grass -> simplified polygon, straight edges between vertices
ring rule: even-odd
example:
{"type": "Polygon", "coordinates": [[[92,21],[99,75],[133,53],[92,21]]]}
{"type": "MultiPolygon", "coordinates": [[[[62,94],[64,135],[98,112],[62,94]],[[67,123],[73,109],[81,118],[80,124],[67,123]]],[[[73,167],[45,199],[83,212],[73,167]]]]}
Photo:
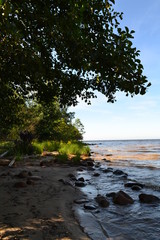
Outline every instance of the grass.
{"type": "Polygon", "coordinates": [[[67,155],[71,154],[76,155],[89,155],[90,151],[89,147],[84,145],[83,143],[79,142],[75,142],[71,143],[73,142],[63,143],[63,141],[60,145],[59,152],[62,154],[66,153],[67,155]]]}
{"type": "Polygon", "coordinates": [[[2,153],[8,150],[9,150],[10,155],[14,155],[17,159],[21,159],[23,155],[28,154],[28,155],[35,154],[42,154],[44,150],[45,151],[51,152],[55,151],[59,152],[58,159],[59,162],[63,163],[67,161],[70,157],[72,155],[73,155],[71,159],[74,163],[78,163],[81,159],[81,155],[84,155],[89,156],[90,152],[90,148],[83,143],[78,141],[74,142],[68,141],[70,142],[64,143],[66,142],[52,141],[45,141],[41,142],[33,141],[32,144],[26,145],[25,143],[21,142],[14,146],[13,142],[1,142],[0,145],[0,150],[2,150],[0,153],[2,153]]]}
{"type": "Polygon", "coordinates": [[[67,143],[55,141],[46,141],[42,142],[33,142],[34,151],[37,153],[41,154],[44,150],[47,151],[51,152],[54,151],[58,151],[61,155],[65,154],[70,155],[68,154],[79,155],[89,155],[90,151],[89,147],[84,144],[81,142],[70,142],[70,141],[67,143]]]}

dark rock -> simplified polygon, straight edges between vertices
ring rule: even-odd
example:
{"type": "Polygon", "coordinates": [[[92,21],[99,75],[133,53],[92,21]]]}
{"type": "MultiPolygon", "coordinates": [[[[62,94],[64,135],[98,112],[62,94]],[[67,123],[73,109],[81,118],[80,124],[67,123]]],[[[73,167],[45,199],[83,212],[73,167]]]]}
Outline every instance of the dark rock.
{"type": "Polygon", "coordinates": [[[87,166],[92,166],[90,167],[94,166],[94,161],[92,160],[88,160],[87,162],[87,166]]]}
{"type": "Polygon", "coordinates": [[[26,183],[29,185],[35,185],[35,182],[32,180],[28,179],[26,183]]]}
{"type": "Polygon", "coordinates": [[[71,178],[75,177],[75,175],[71,173],[67,175],[69,176],[67,177],[71,178]]]}
{"type": "Polygon", "coordinates": [[[83,166],[87,167],[88,166],[86,161],[82,161],[79,163],[83,166]]]}
{"type": "Polygon", "coordinates": [[[42,160],[40,163],[40,166],[43,167],[50,167],[52,165],[51,162],[51,161],[42,160]]]}
{"type": "Polygon", "coordinates": [[[134,185],[130,188],[135,191],[139,191],[143,188],[137,185],[134,185]]]}
{"type": "Polygon", "coordinates": [[[160,202],[160,199],[156,196],[148,194],[140,194],[139,197],[140,202],[145,203],[149,203],[147,204],[158,202],[160,202]]]}
{"type": "Polygon", "coordinates": [[[98,206],[105,208],[109,206],[109,203],[105,197],[100,195],[97,195],[96,199],[95,197],[96,202],[100,205],[98,206]]]}
{"type": "Polygon", "coordinates": [[[28,176],[32,176],[32,173],[30,172],[28,172],[28,176]]]}
{"type": "Polygon", "coordinates": [[[60,179],[57,181],[64,183],[65,182],[64,179],[60,179]]]}
{"type": "Polygon", "coordinates": [[[100,173],[95,173],[92,175],[96,177],[100,176],[100,173]]]}
{"type": "Polygon", "coordinates": [[[81,178],[78,178],[78,181],[84,182],[85,181],[83,177],[79,177],[81,178]]]}
{"type": "Polygon", "coordinates": [[[123,186],[128,187],[130,187],[131,188],[136,185],[137,186],[141,187],[142,189],[144,186],[144,185],[140,183],[136,182],[131,182],[127,183],[123,186]]]}
{"type": "Polygon", "coordinates": [[[86,184],[84,182],[80,181],[76,181],[75,184],[75,186],[80,187],[84,187],[86,184]]]}
{"type": "Polygon", "coordinates": [[[113,174],[118,175],[124,175],[125,173],[121,170],[115,170],[113,173],[113,174]]]}
{"type": "Polygon", "coordinates": [[[88,202],[90,201],[87,199],[78,199],[74,200],[74,203],[79,204],[89,203],[88,202]]]}
{"type": "Polygon", "coordinates": [[[112,192],[105,195],[108,197],[114,198],[116,194],[115,192],[112,192]]]}
{"type": "Polygon", "coordinates": [[[113,170],[109,168],[105,169],[102,171],[105,173],[113,172],[113,170]]]}
{"type": "Polygon", "coordinates": [[[122,191],[120,191],[116,193],[113,199],[113,202],[116,204],[122,205],[133,204],[134,201],[133,200],[128,194],[122,191]]]}
{"type": "Polygon", "coordinates": [[[93,168],[94,167],[88,166],[87,170],[90,171],[95,171],[95,169],[93,168]]]}
{"type": "Polygon", "coordinates": [[[102,161],[109,162],[111,161],[109,160],[108,160],[105,158],[103,158],[102,161]]]}
{"type": "Polygon", "coordinates": [[[76,170],[81,172],[85,170],[85,168],[81,167],[77,168],[78,169],[76,170]]]}
{"type": "Polygon", "coordinates": [[[19,188],[25,188],[27,186],[25,182],[16,182],[14,185],[14,187],[19,188]]]}
{"type": "Polygon", "coordinates": [[[88,210],[93,210],[97,209],[97,206],[88,204],[84,204],[84,208],[88,210]]]}
{"type": "Polygon", "coordinates": [[[95,168],[99,168],[100,166],[100,164],[98,162],[95,166],[95,168]]]}
{"type": "Polygon", "coordinates": [[[64,185],[68,185],[73,187],[73,183],[69,181],[65,181],[64,179],[59,179],[58,181],[63,183],[64,185]]]}
{"type": "Polygon", "coordinates": [[[16,177],[21,178],[27,178],[28,176],[28,172],[25,170],[24,170],[17,175],[16,176],[16,177]]]}

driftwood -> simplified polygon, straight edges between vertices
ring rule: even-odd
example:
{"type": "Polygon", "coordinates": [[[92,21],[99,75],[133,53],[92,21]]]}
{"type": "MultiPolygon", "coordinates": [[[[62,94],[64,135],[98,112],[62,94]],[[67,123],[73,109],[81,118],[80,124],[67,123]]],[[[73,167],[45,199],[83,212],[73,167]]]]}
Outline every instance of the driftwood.
{"type": "Polygon", "coordinates": [[[8,151],[4,152],[4,153],[0,155],[0,158],[2,158],[7,155],[9,151],[8,151]]]}
{"type": "Polygon", "coordinates": [[[7,166],[12,167],[15,162],[15,157],[9,164],[9,165],[7,166]]]}

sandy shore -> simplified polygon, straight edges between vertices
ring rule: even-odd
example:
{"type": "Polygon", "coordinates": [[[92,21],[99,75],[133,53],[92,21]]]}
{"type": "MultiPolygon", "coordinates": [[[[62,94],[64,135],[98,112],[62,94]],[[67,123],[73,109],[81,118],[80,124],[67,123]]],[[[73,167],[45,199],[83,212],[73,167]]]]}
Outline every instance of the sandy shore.
{"type": "Polygon", "coordinates": [[[0,239],[6,240],[17,239],[15,240],[21,239],[26,240],[30,239],[37,240],[59,240],[85,240],[89,239],[83,232],[75,218],[72,209],[73,201],[82,196],[81,192],[68,184],[64,184],[60,179],[67,180],[69,173],[73,173],[78,167],[71,167],[63,165],[58,165],[54,164],[48,167],[40,166],[39,161],[35,161],[33,162],[21,163],[10,168],[7,166],[0,166],[0,239]]]}

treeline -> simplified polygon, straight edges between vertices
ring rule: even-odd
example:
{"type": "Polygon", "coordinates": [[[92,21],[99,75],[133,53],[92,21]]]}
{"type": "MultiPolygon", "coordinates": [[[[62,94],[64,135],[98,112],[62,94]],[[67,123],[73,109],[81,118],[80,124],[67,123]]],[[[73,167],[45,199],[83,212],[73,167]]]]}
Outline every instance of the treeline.
{"type": "Polygon", "coordinates": [[[40,104],[36,102],[26,102],[18,106],[18,109],[15,109],[14,119],[12,119],[12,122],[6,119],[5,123],[1,124],[0,131],[0,136],[1,140],[6,140],[8,139],[15,140],[19,138],[21,133],[25,131],[29,132],[33,138],[39,141],[50,140],[54,140],[59,141],[61,140],[66,142],[70,140],[82,140],[84,131],[84,127],[80,120],[75,118],[73,112],[68,112],[68,108],[61,107],[57,100],[47,104],[43,103],[40,104]]]}

